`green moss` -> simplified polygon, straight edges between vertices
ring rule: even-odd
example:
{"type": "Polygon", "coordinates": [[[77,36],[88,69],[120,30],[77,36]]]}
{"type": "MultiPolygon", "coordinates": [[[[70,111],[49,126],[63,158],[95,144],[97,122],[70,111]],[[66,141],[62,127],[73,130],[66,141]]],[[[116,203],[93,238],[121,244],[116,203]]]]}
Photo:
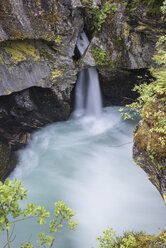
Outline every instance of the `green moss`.
{"type": "Polygon", "coordinates": [[[164,0],[131,0],[130,2],[129,0],[126,6],[126,9],[130,12],[136,11],[140,4],[142,3],[144,5],[145,9],[148,14],[160,14],[161,12],[161,7],[163,3],[164,0]]]}
{"type": "Polygon", "coordinates": [[[123,50],[124,46],[121,38],[119,36],[117,39],[113,39],[112,41],[116,50],[119,52],[123,50]]]}
{"type": "Polygon", "coordinates": [[[164,168],[156,161],[158,161],[165,157],[166,139],[166,126],[165,122],[166,118],[165,107],[162,102],[162,98],[155,102],[149,102],[144,105],[142,112],[142,117],[144,121],[143,123],[138,129],[135,134],[134,138],[136,143],[140,150],[146,151],[149,156],[152,160],[156,160],[155,163],[157,167],[161,170],[164,168]]]}
{"type": "Polygon", "coordinates": [[[93,3],[93,0],[81,0],[81,2],[83,6],[91,8],[93,3]]]}

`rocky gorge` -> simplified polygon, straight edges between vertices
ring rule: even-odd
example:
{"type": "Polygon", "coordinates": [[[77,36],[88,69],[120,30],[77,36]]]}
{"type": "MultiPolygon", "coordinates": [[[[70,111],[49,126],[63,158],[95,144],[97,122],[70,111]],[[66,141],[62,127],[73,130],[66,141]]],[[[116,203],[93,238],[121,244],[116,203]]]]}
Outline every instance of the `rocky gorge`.
{"type": "MultiPolygon", "coordinates": [[[[85,0],[6,0],[0,2],[0,104],[0,179],[3,181],[15,167],[17,159],[16,151],[27,144],[33,131],[49,123],[68,119],[73,107],[73,96],[78,72],[82,69],[95,66],[98,68],[104,106],[117,105],[123,105],[133,102],[139,95],[131,90],[135,84],[139,85],[145,80],[149,83],[152,77],[148,69],[155,64],[152,58],[156,51],[156,43],[159,36],[166,35],[166,21],[156,7],[147,6],[146,1],[121,1],[111,0],[105,1],[95,0],[91,1],[85,0]],[[79,34],[84,28],[90,40],[90,44],[81,59],[76,48],[76,44],[79,34]]],[[[152,182],[157,188],[166,202],[166,164],[165,145],[162,153],[154,160],[148,154],[145,146],[140,141],[147,138],[151,123],[146,118],[137,126],[135,133],[133,157],[137,164],[143,168],[152,182]]],[[[159,105],[155,107],[165,111],[165,102],[161,101],[159,105]]],[[[157,136],[151,143],[156,143],[157,136]]],[[[164,1],[159,1],[161,6],[164,1]]],[[[149,113],[153,112],[148,108],[149,113]]]]}

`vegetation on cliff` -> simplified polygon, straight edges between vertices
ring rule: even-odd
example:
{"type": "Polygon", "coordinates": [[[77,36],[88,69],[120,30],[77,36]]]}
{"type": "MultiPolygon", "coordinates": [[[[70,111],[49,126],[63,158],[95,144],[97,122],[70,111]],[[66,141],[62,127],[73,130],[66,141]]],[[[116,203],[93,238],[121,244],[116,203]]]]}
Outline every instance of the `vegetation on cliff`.
{"type": "Polygon", "coordinates": [[[166,139],[166,111],[165,113],[166,105],[166,52],[165,45],[166,37],[162,37],[159,41],[157,45],[158,49],[158,53],[154,57],[155,61],[162,67],[156,68],[152,68],[151,71],[152,75],[157,79],[149,84],[145,83],[139,86],[135,86],[134,91],[138,91],[140,95],[137,100],[137,102],[135,102],[127,106],[137,113],[140,112],[143,121],[142,125],[138,130],[135,135],[135,140],[138,146],[143,150],[147,151],[151,158],[157,158],[158,160],[162,159],[165,155],[166,139]]]}
{"type": "Polygon", "coordinates": [[[166,231],[164,231],[159,235],[157,236],[147,235],[142,232],[124,232],[123,235],[119,236],[116,232],[114,232],[112,228],[108,227],[108,229],[107,230],[103,232],[103,236],[100,236],[96,239],[98,240],[100,244],[98,247],[99,248],[147,248],[151,247],[156,248],[162,246],[160,247],[165,247],[166,243],[166,231]]]}
{"type": "Polygon", "coordinates": [[[90,12],[93,16],[94,20],[94,25],[97,30],[100,31],[103,23],[105,22],[107,18],[110,13],[114,14],[117,10],[117,6],[115,2],[116,1],[110,0],[109,0],[105,2],[103,6],[97,6],[97,7],[92,9],[90,12]]]}
{"type": "MultiPolygon", "coordinates": [[[[153,160],[157,159],[157,166],[161,169],[162,167],[159,162],[165,157],[166,141],[166,36],[161,36],[158,41],[156,45],[156,53],[153,58],[156,63],[156,67],[149,69],[153,77],[151,83],[144,82],[144,83],[140,85],[136,85],[133,90],[138,92],[139,94],[137,101],[129,105],[126,106],[130,108],[130,111],[134,111],[134,114],[140,114],[143,120],[140,126],[135,133],[135,141],[138,147],[142,150],[146,151],[153,160]]],[[[166,2],[165,0],[162,9],[164,15],[166,12],[165,5],[166,7],[166,2]]],[[[124,113],[124,118],[130,118],[130,113],[124,113]]]]}

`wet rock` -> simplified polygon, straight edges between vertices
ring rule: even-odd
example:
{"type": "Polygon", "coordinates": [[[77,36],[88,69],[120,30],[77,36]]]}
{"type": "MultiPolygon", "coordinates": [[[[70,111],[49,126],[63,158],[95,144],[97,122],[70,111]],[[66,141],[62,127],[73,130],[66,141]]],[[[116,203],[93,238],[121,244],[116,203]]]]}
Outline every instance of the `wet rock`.
{"type": "Polygon", "coordinates": [[[20,147],[26,144],[29,139],[30,133],[34,130],[43,126],[46,124],[58,121],[62,121],[68,118],[71,111],[70,108],[71,102],[67,99],[66,101],[60,99],[54,91],[48,88],[33,87],[28,89],[12,94],[8,96],[0,96],[0,122],[1,140],[4,140],[12,145],[16,145],[16,148],[20,147]]]}
{"type": "Polygon", "coordinates": [[[151,78],[149,73],[146,69],[136,70],[112,69],[111,70],[109,66],[105,67],[100,67],[99,70],[99,78],[100,78],[103,101],[104,106],[112,106],[110,105],[124,106],[131,103],[135,100],[136,100],[138,96],[137,92],[133,92],[132,90],[136,84],[141,84],[142,80],[146,79],[147,83],[150,78],[151,78]]]}
{"type": "Polygon", "coordinates": [[[11,146],[10,145],[5,143],[5,142],[0,141],[0,180],[3,181],[6,179],[6,178],[15,167],[17,162],[17,156],[11,148],[11,146]]]}
{"type": "Polygon", "coordinates": [[[81,67],[80,70],[83,69],[85,69],[89,67],[95,67],[97,65],[94,58],[92,54],[93,44],[96,39],[95,37],[94,37],[87,48],[85,52],[78,63],[80,66],[81,67]]]}

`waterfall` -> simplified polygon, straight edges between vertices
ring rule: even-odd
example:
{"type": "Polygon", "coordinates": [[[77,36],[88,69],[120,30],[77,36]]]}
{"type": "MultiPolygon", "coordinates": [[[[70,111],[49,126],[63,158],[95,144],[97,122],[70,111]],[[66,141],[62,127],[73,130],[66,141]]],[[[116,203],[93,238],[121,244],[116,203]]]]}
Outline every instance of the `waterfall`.
{"type": "MultiPolygon", "coordinates": [[[[99,83],[98,73],[96,68],[92,67],[92,68],[85,69],[80,72],[78,76],[77,85],[76,83],[75,103],[74,116],[78,117],[87,116],[99,117],[102,111],[102,104],[100,88],[99,83]]],[[[81,55],[81,57],[84,53],[89,44],[89,41],[84,31],[82,31],[77,41],[77,47],[81,55]]]]}

